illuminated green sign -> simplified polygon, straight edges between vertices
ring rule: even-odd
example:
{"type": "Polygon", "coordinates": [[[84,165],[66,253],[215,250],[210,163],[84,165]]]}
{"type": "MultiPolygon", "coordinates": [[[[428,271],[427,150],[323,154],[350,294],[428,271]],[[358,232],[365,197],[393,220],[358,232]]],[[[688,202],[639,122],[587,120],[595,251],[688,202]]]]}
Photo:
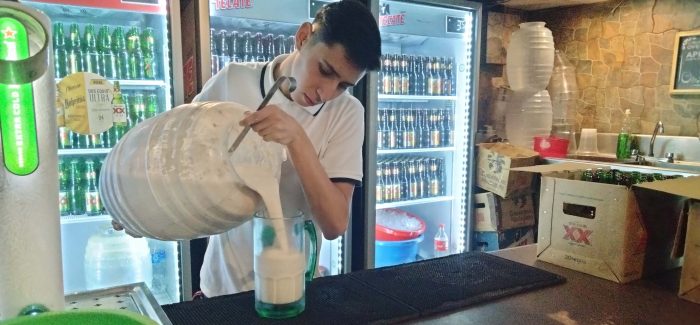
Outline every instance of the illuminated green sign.
{"type": "MultiPolygon", "coordinates": [[[[33,173],[37,168],[39,163],[33,92],[31,83],[17,85],[0,83],[0,133],[2,137],[3,162],[7,170],[16,175],[27,175],[33,173]]],[[[11,61],[29,58],[29,45],[27,32],[23,24],[13,18],[5,17],[0,19],[0,59],[11,61]]]]}

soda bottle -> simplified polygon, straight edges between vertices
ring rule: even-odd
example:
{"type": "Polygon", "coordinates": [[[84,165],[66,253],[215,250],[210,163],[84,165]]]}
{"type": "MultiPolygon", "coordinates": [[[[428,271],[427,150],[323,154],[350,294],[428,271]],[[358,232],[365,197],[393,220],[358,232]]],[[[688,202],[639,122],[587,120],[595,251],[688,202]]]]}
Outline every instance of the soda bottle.
{"type": "Polygon", "coordinates": [[[121,93],[119,81],[114,81],[112,105],[113,109],[113,126],[110,130],[110,141],[114,146],[119,141],[128,130],[128,113],[121,93]]]}
{"type": "Polygon", "coordinates": [[[144,58],[141,45],[140,32],[140,27],[133,26],[127,34],[127,42],[126,47],[128,58],[128,64],[127,79],[144,79],[144,58]]]}
{"type": "Polygon", "coordinates": [[[100,74],[101,70],[100,63],[100,56],[97,49],[97,44],[96,37],[93,24],[86,26],[84,31],[83,50],[83,70],[91,73],[100,74]]]}
{"type": "Polygon", "coordinates": [[[126,47],[126,41],[123,28],[119,26],[114,29],[112,36],[112,51],[114,56],[116,68],[115,73],[117,79],[128,79],[129,63],[128,55],[126,47]]]}
{"type": "Polygon", "coordinates": [[[68,62],[68,51],[66,47],[66,42],[62,23],[58,22],[53,24],[53,34],[54,56],[54,61],[56,77],[61,78],[65,76],[69,73],[68,62]]]}
{"type": "Polygon", "coordinates": [[[79,27],[76,23],[70,25],[69,30],[70,28],[68,43],[68,61],[67,65],[69,74],[78,72],[83,71],[83,57],[79,27]]]}
{"type": "Polygon", "coordinates": [[[86,187],[84,196],[85,204],[85,213],[90,216],[99,215],[102,209],[100,201],[99,194],[96,181],[96,173],[95,169],[94,162],[90,160],[85,162],[86,169],[85,173],[86,187]]]}
{"type": "Polygon", "coordinates": [[[59,210],[61,216],[70,215],[71,211],[69,186],[70,186],[69,178],[70,174],[69,170],[63,159],[59,159],[58,165],[59,179],[59,210]]]}
{"type": "Polygon", "coordinates": [[[76,215],[81,215],[85,214],[85,202],[84,198],[85,194],[83,186],[83,177],[81,173],[80,162],[78,159],[72,159],[69,166],[68,193],[67,197],[71,208],[71,214],[76,215]]]}
{"type": "Polygon", "coordinates": [[[444,224],[439,224],[439,229],[434,238],[434,256],[437,257],[447,256],[449,253],[449,241],[447,233],[446,233],[444,224]]]}
{"type": "Polygon", "coordinates": [[[147,119],[156,116],[158,113],[158,98],[156,94],[151,93],[146,96],[146,99],[144,115],[144,119],[147,119]]]}
{"type": "Polygon", "coordinates": [[[98,44],[97,46],[100,59],[100,68],[101,66],[100,74],[104,77],[108,79],[117,79],[117,68],[116,59],[112,49],[112,38],[109,32],[109,26],[104,25],[99,29],[97,40],[98,44]]]}
{"type": "Polygon", "coordinates": [[[158,71],[157,59],[155,51],[156,43],[153,29],[147,26],[141,36],[142,44],[143,61],[144,75],[143,73],[145,79],[153,80],[157,79],[158,71]]]}

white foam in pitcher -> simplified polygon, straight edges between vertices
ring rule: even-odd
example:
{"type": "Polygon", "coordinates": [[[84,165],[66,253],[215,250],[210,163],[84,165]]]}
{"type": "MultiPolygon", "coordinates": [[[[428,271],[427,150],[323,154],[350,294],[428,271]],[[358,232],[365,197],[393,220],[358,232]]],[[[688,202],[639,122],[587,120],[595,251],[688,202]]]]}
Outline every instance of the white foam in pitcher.
{"type": "Polygon", "coordinates": [[[255,277],[255,293],[259,301],[271,304],[285,304],[294,302],[302,298],[304,292],[305,278],[305,266],[304,255],[300,252],[292,252],[285,250],[273,248],[262,250],[261,254],[254,257],[255,277]]]}

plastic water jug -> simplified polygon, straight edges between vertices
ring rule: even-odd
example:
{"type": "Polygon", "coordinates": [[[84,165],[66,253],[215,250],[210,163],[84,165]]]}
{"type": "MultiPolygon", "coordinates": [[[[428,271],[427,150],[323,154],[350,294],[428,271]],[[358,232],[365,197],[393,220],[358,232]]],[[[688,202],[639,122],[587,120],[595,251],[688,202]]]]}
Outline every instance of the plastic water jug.
{"type": "Polygon", "coordinates": [[[520,24],[520,28],[512,33],[509,45],[507,50],[506,65],[506,70],[509,84],[511,89],[516,92],[534,93],[542,90],[547,87],[552,72],[554,60],[554,44],[551,31],[545,27],[545,22],[527,22],[520,24]]]}
{"type": "Polygon", "coordinates": [[[100,177],[100,194],[107,211],[127,229],[138,235],[165,240],[181,240],[213,235],[224,232],[251,219],[262,204],[259,195],[245,185],[232,166],[239,164],[254,164],[268,170],[279,181],[284,153],[282,145],[272,142],[265,142],[256,132],[249,132],[235,152],[231,154],[228,149],[243,128],[239,123],[248,108],[240,104],[228,102],[206,102],[193,104],[185,104],[143,122],[127,132],[106,158],[100,177]]]}
{"type": "MultiPolygon", "coordinates": [[[[506,115],[506,132],[508,140],[514,145],[530,149],[534,149],[534,136],[549,136],[552,126],[552,107],[548,91],[544,90],[537,93],[525,100],[519,109],[509,109],[506,115]]],[[[512,100],[518,100],[516,95],[512,100]]]]}
{"type": "Polygon", "coordinates": [[[152,273],[151,256],[147,240],[143,238],[134,238],[121,231],[116,231],[112,229],[107,229],[91,236],[87,242],[84,266],[86,285],[87,290],[91,290],[140,282],[144,282],[151,288],[152,273]]]}
{"type": "Polygon", "coordinates": [[[567,59],[565,55],[556,49],[555,54],[553,72],[549,83],[548,88],[552,103],[553,113],[553,124],[571,124],[574,120],[576,109],[576,102],[579,94],[576,79],[576,73],[575,68],[567,59]]]}

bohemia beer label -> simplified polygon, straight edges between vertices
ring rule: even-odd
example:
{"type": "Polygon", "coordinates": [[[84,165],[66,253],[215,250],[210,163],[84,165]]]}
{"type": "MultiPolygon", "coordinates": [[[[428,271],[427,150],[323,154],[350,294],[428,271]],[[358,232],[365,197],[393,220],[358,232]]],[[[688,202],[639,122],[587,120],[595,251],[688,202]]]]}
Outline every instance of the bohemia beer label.
{"type": "Polygon", "coordinates": [[[101,76],[92,73],[78,72],[70,75],[62,79],[58,84],[58,91],[59,111],[61,106],[64,114],[65,127],[79,134],[99,134],[109,129],[113,123],[113,108],[111,103],[113,94],[112,85],[101,76]]]}

